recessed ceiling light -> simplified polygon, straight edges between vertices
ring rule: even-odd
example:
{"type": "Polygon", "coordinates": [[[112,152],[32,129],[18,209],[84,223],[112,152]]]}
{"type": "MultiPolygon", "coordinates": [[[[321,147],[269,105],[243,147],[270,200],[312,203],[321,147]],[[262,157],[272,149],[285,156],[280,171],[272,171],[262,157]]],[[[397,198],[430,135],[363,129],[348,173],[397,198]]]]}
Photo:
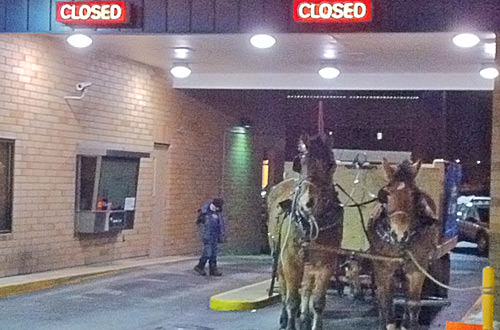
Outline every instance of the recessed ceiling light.
{"type": "Polygon", "coordinates": [[[456,46],[464,48],[469,48],[474,46],[478,44],[480,41],[479,37],[477,35],[470,33],[461,33],[463,34],[459,34],[454,37],[453,38],[453,42],[456,46]]]}
{"type": "Polygon", "coordinates": [[[325,49],[323,53],[323,57],[326,59],[334,59],[336,56],[336,51],[333,49],[325,49]]]}
{"type": "Polygon", "coordinates": [[[191,69],[185,64],[176,64],[170,69],[170,73],[176,78],[181,78],[179,79],[187,78],[191,73],[191,69]]]}
{"type": "Polygon", "coordinates": [[[174,48],[174,55],[176,59],[186,59],[188,56],[191,50],[190,48],[184,47],[177,47],[179,48],[174,48]]]}
{"type": "Polygon", "coordinates": [[[328,66],[324,66],[326,67],[322,67],[318,72],[318,73],[322,78],[327,79],[333,79],[339,76],[340,72],[337,68],[328,66]]]}
{"type": "Polygon", "coordinates": [[[499,75],[499,70],[495,67],[487,67],[480,70],[480,76],[486,79],[494,79],[498,77],[499,75]]]}
{"type": "Polygon", "coordinates": [[[257,35],[253,35],[250,39],[250,42],[254,47],[263,49],[272,47],[276,42],[276,39],[270,35],[264,34],[255,34],[257,35]]]}
{"type": "Polygon", "coordinates": [[[485,53],[492,56],[492,58],[495,58],[496,52],[496,43],[494,42],[492,43],[485,43],[484,45],[484,49],[485,53]]]}
{"type": "Polygon", "coordinates": [[[84,34],[79,33],[75,33],[67,37],[66,40],[70,45],[76,48],[83,48],[87,47],[91,45],[93,41],[90,37],[84,34]]]}

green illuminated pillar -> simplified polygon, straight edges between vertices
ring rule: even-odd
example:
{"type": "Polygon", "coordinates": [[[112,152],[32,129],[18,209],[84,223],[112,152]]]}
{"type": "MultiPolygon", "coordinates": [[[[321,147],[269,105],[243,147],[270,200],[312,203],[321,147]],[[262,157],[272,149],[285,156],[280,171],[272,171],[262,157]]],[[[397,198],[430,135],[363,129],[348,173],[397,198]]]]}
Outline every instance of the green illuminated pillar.
{"type": "Polygon", "coordinates": [[[228,242],[226,245],[226,252],[243,253],[254,253],[259,251],[262,245],[261,222],[261,209],[262,205],[260,196],[261,172],[261,155],[256,150],[256,144],[254,138],[248,129],[236,128],[231,131],[225,133],[225,149],[223,181],[223,195],[226,201],[228,221],[228,242]]]}

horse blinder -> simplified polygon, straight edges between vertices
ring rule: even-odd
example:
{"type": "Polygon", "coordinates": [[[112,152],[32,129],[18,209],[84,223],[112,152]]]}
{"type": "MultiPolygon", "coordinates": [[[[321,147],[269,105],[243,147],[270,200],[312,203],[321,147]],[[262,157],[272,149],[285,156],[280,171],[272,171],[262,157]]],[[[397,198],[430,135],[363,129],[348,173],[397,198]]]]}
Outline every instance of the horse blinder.
{"type": "Polygon", "coordinates": [[[386,204],[388,203],[388,199],[389,193],[386,189],[385,186],[378,191],[377,197],[378,201],[382,204],[386,204]]]}

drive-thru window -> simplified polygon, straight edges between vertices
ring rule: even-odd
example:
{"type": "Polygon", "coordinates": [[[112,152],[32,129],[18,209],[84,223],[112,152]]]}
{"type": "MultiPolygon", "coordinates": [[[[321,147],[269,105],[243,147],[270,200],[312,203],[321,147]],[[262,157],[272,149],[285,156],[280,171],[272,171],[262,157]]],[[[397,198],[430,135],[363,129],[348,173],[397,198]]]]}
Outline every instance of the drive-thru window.
{"type": "Polygon", "coordinates": [[[75,233],[94,233],[133,228],[135,205],[140,158],[125,158],[105,156],[77,156],[76,214],[75,233]]]}

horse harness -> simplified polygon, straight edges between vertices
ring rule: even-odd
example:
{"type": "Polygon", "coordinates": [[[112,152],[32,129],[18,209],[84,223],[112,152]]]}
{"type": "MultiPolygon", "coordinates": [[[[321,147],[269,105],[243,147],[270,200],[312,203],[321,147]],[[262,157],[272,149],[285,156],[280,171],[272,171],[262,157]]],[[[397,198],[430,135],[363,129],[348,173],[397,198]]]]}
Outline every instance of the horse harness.
{"type": "MultiPolygon", "coordinates": [[[[390,218],[395,215],[402,214],[409,216],[409,214],[403,211],[396,211],[389,214],[387,206],[389,193],[386,186],[385,186],[379,190],[377,198],[380,204],[381,211],[376,219],[374,219],[375,224],[374,226],[375,232],[380,239],[384,242],[391,245],[396,246],[402,244],[397,242],[391,233],[390,218]]],[[[419,220],[418,225],[411,229],[408,236],[407,243],[411,242],[414,237],[423,229],[432,225],[436,222],[432,219],[418,206],[415,215],[419,220]]],[[[420,200],[424,198],[421,190],[417,188],[414,192],[414,201],[415,205],[421,205],[420,200]]]]}
{"type": "Polygon", "coordinates": [[[311,214],[306,214],[299,204],[299,200],[303,192],[303,188],[304,184],[315,186],[319,189],[314,183],[306,179],[301,179],[296,186],[291,205],[290,212],[292,223],[296,225],[301,235],[301,239],[302,243],[309,243],[317,239],[320,233],[336,227],[340,223],[341,217],[337,215],[341,210],[340,203],[334,189],[333,189],[335,201],[333,205],[321,218],[335,218],[335,221],[326,224],[322,226],[319,225],[316,218],[311,214]]]}

